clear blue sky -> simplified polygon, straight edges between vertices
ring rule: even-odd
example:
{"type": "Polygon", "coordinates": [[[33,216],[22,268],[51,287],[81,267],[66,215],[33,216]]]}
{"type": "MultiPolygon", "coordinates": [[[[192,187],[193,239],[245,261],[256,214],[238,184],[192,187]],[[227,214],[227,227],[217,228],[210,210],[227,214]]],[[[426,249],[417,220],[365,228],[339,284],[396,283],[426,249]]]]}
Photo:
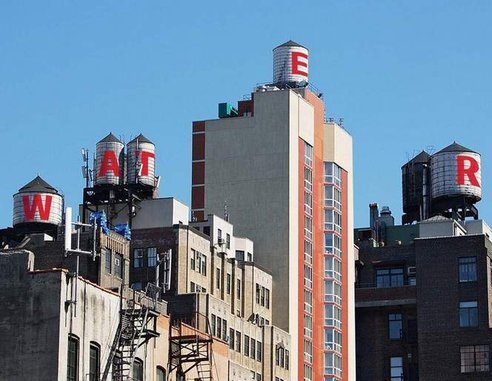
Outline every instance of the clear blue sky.
{"type": "Polygon", "coordinates": [[[188,203],[190,198],[191,121],[216,117],[218,102],[234,102],[250,92],[256,83],[271,80],[271,49],[291,38],[310,48],[310,81],[325,93],[328,116],[342,117],[354,140],[355,158],[355,222],[359,226],[368,224],[368,203],[375,202],[390,206],[399,221],[401,213],[401,188],[400,167],[412,155],[427,147],[442,148],[455,140],[482,153],[484,199],[478,206],[482,216],[492,222],[490,201],[492,169],[490,114],[492,110],[492,50],[489,45],[492,34],[492,1],[425,0],[295,1],[115,1],[4,1],[0,2],[0,131],[1,135],[0,226],[11,225],[13,194],[38,173],[64,193],[68,204],[75,206],[81,201],[82,187],[80,147],[87,147],[93,151],[96,142],[111,131],[127,140],[141,132],[156,143],[162,196],[174,196],[188,203]]]}

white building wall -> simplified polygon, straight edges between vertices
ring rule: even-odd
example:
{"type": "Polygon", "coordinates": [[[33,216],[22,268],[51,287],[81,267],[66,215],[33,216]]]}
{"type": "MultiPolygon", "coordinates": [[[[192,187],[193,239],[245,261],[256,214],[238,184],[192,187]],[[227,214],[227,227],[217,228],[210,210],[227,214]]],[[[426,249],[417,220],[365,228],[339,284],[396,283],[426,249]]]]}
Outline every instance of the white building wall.
{"type": "Polygon", "coordinates": [[[355,250],[353,236],[354,223],[353,218],[354,214],[353,205],[353,147],[351,135],[344,129],[335,123],[325,123],[324,150],[324,161],[334,162],[348,172],[347,184],[348,198],[347,212],[348,234],[347,233],[349,251],[347,254],[347,258],[344,263],[348,265],[348,277],[347,284],[349,288],[348,297],[348,322],[349,326],[344,333],[348,335],[349,341],[349,347],[348,351],[349,357],[349,369],[350,381],[356,381],[356,366],[355,361],[356,357],[355,348],[356,343],[355,326],[355,250]]]}

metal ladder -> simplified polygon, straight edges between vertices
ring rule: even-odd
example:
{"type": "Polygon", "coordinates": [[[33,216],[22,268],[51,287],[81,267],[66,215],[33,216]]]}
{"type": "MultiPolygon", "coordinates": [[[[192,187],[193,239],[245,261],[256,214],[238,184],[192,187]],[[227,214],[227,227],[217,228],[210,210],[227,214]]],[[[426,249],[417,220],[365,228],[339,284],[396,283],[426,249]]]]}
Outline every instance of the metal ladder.
{"type": "Polygon", "coordinates": [[[147,329],[147,326],[151,319],[155,318],[157,314],[146,307],[142,306],[137,307],[133,302],[132,307],[121,311],[120,323],[117,330],[105,368],[101,381],[106,381],[112,364],[113,365],[112,380],[117,381],[126,381],[130,379],[137,349],[151,338],[160,335],[154,330],[147,329]]]}

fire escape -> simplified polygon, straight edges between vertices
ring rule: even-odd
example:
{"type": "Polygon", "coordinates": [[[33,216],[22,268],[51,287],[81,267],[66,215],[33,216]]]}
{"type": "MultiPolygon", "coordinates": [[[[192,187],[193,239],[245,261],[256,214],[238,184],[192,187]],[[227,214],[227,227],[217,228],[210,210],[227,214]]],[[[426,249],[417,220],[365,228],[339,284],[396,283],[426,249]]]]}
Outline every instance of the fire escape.
{"type": "Polygon", "coordinates": [[[127,308],[120,310],[120,321],[102,377],[100,381],[106,381],[112,364],[112,380],[117,381],[125,381],[132,380],[132,370],[137,350],[141,346],[151,339],[159,336],[156,327],[158,312],[153,308],[148,306],[135,303],[134,299],[127,300],[127,308]]]}
{"type": "Polygon", "coordinates": [[[171,320],[170,327],[170,350],[169,367],[170,373],[176,370],[178,376],[184,377],[189,371],[195,368],[198,376],[197,380],[202,381],[213,381],[212,370],[212,343],[213,341],[207,317],[195,311],[193,318],[176,318],[171,320]]]}

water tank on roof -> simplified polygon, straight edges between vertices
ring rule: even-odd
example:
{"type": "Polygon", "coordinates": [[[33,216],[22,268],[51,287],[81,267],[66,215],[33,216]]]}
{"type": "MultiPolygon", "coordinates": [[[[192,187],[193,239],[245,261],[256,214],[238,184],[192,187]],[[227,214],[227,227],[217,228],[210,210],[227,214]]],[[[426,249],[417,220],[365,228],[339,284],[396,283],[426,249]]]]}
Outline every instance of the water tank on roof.
{"type": "Polygon", "coordinates": [[[141,134],[127,144],[127,180],[129,184],[145,184],[154,187],[156,182],[155,175],[155,145],[149,140],[141,134]]]}
{"type": "Polygon", "coordinates": [[[302,86],[306,86],[308,82],[308,49],[297,43],[291,40],[276,47],[273,51],[273,84],[280,85],[288,85],[301,87],[302,86]]]}
{"type": "Polygon", "coordinates": [[[54,187],[49,184],[38,175],[36,178],[21,188],[13,197],[13,225],[16,226],[24,224],[33,224],[37,223],[46,224],[57,225],[62,222],[63,203],[63,198],[54,187]]]}
{"type": "Polygon", "coordinates": [[[404,214],[403,219],[404,224],[410,223],[424,219],[429,218],[430,186],[430,156],[427,152],[423,151],[402,166],[402,187],[403,209],[404,214]]]}
{"type": "Polygon", "coordinates": [[[454,143],[431,156],[431,186],[432,200],[460,197],[470,201],[472,203],[480,201],[482,193],[481,186],[481,155],[456,143],[454,143]]]}
{"type": "Polygon", "coordinates": [[[103,139],[99,141],[96,145],[95,175],[94,184],[97,185],[118,185],[123,183],[124,179],[124,144],[111,133],[103,139]]]}

